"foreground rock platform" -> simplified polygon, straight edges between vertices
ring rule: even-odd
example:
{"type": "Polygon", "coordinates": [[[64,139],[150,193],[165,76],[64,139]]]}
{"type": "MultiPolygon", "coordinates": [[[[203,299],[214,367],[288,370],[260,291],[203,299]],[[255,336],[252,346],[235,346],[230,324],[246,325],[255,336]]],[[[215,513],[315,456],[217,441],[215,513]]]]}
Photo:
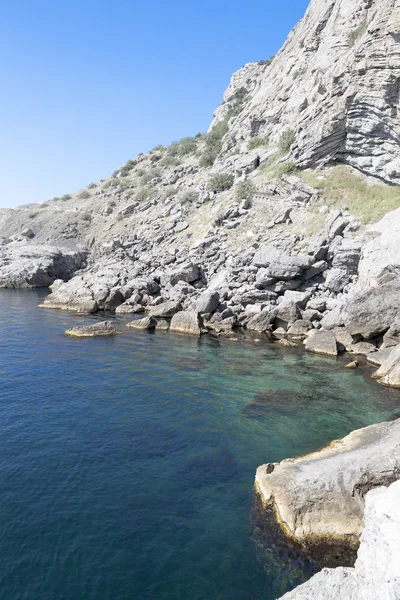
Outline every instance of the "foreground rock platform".
{"type": "Polygon", "coordinates": [[[264,508],[274,508],[277,523],[288,537],[310,546],[323,540],[336,540],[354,546],[358,543],[363,527],[364,500],[367,492],[376,487],[389,484],[400,478],[400,418],[392,422],[385,422],[358,430],[320,450],[300,457],[285,460],[278,464],[264,464],[257,469],[255,485],[264,508]]]}
{"type": "Polygon", "coordinates": [[[117,335],[119,333],[116,329],[115,324],[111,321],[103,321],[103,322],[92,324],[94,325],[81,326],[70,329],[65,331],[64,335],[71,337],[100,337],[117,335]]]}
{"type": "Polygon", "coordinates": [[[324,569],[304,584],[283,596],[280,600],[395,600],[400,598],[400,543],[399,539],[400,525],[400,513],[398,509],[400,502],[400,480],[387,488],[383,487],[370,491],[366,496],[364,519],[365,528],[361,536],[357,560],[354,568],[342,567],[334,569],[324,569]]]}

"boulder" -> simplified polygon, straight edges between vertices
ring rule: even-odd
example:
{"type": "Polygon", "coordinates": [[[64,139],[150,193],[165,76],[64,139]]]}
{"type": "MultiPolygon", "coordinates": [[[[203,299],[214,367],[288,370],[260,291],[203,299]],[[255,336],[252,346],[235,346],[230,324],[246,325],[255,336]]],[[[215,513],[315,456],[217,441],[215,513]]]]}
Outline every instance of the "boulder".
{"type": "Polygon", "coordinates": [[[211,291],[207,290],[201,294],[197,301],[196,306],[197,311],[201,314],[212,313],[217,309],[219,302],[220,297],[218,291],[211,291]]]}
{"type": "Polygon", "coordinates": [[[188,310],[186,311],[181,311],[176,313],[172,318],[170,326],[170,331],[173,332],[184,333],[196,335],[200,335],[202,333],[201,326],[202,325],[200,316],[197,310],[188,310]]]}
{"type": "Polygon", "coordinates": [[[256,478],[256,489],[264,505],[271,505],[275,507],[277,521],[289,535],[300,541],[309,542],[316,539],[335,537],[351,543],[357,543],[363,527],[363,512],[365,495],[369,490],[382,485],[388,485],[400,478],[400,419],[390,422],[382,423],[354,431],[344,438],[334,442],[320,450],[297,458],[287,459],[277,464],[265,464],[257,469],[256,478]]]}
{"type": "Polygon", "coordinates": [[[276,308],[268,308],[263,310],[249,319],[246,326],[248,330],[260,332],[265,332],[270,329],[272,323],[275,318],[276,314],[276,308]]]}
{"type": "Polygon", "coordinates": [[[148,314],[155,318],[170,318],[178,312],[182,310],[182,304],[178,301],[167,301],[160,304],[153,306],[148,309],[148,314]]]}
{"type": "Polygon", "coordinates": [[[392,347],[390,351],[382,362],[379,368],[373,376],[378,379],[380,383],[392,387],[400,388],[400,345],[398,346],[392,347]]]}
{"type": "Polygon", "coordinates": [[[362,341],[348,345],[346,349],[351,354],[363,355],[365,356],[373,352],[376,352],[377,348],[376,347],[373,343],[365,341],[362,341]]]}
{"type": "Polygon", "coordinates": [[[362,533],[356,562],[354,568],[348,567],[339,567],[335,569],[324,569],[308,581],[283,596],[280,600],[394,600],[400,597],[400,579],[399,575],[400,553],[399,535],[400,527],[400,513],[398,509],[400,501],[400,481],[396,481],[387,488],[383,487],[369,491],[365,498],[364,521],[364,529],[362,533]]]}
{"type": "Polygon", "coordinates": [[[126,301],[115,309],[116,314],[136,314],[141,313],[145,310],[143,306],[139,304],[132,304],[128,301],[126,301]]]}
{"type": "Polygon", "coordinates": [[[144,317],[144,318],[132,321],[131,321],[125,325],[129,328],[143,330],[151,330],[156,328],[157,322],[154,318],[150,316],[149,316],[144,317]]]}
{"type": "Polygon", "coordinates": [[[287,332],[288,337],[294,339],[298,339],[298,340],[306,338],[308,332],[313,329],[312,321],[302,320],[298,320],[293,323],[289,328],[287,332]]]}
{"type": "Polygon", "coordinates": [[[338,352],[336,340],[335,335],[330,331],[319,329],[310,331],[305,340],[304,339],[304,343],[306,350],[314,353],[326,355],[331,356],[337,356],[338,352]]]}
{"type": "Polygon", "coordinates": [[[168,331],[169,329],[170,324],[169,323],[167,320],[161,319],[162,320],[157,320],[156,327],[155,326],[156,331],[168,331]]]}
{"type": "Polygon", "coordinates": [[[294,279],[300,275],[302,271],[306,270],[311,266],[312,260],[308,255],[302,255],[292,256],[289,254],[283,252],[278,248],[272,245],[264,245],[255,254],[253,258],[253,265],[266,268],[266,273],[271,277],[278,279],[287,280],[294,279]]]}
{"type": "Polygon", "coordinates": [[[111,336],[115,335],[119,333],[116,329],[115,324],[111,321],[102,321],[104,322],[95,323],[91,325],[80,326],[65,331],[64,335],[71,337],[96,337],[111,336]]]}

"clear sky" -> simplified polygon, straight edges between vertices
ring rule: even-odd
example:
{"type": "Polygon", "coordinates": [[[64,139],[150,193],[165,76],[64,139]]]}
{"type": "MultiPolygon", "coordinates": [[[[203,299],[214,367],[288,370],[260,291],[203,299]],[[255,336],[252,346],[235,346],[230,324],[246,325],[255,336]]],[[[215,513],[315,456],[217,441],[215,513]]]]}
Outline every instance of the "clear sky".
{"type": "Polygon", "coordinates": [[[68,193],[107,176],[137,153],[207,129],[232,73],[246,63],[268,58],[279,49],[292,27],[304,14],[309,0],[203,0],[199,2],[191,0],[2,0],[0,8],[0,207],[42,201],[68,193]]]}

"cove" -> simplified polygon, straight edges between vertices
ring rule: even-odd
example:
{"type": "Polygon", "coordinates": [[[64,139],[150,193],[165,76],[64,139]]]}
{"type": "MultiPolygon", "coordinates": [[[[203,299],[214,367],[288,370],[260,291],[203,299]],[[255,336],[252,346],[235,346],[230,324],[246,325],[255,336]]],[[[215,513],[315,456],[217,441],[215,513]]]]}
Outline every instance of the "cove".
{"type": "Polygon", "coordinates": [[[344,370],[346,360],[325,358],[271,344],[159,333],[151,334],[126,329],[124,318],[115,319],[124,335],[106,339],[68,339],[61,334],[70,327],[91,322],[97,317],[79,318],[68,313],[37,308],[47,291],[1,290],[0,297],[1,436],[0,441],[0,550],[2,561],[0,576],[0,598],[10,600],[34,599],[91,600],[187,600],[272,600],[297,583],[286,576],[287,566],[283,560],[279,578],[271,578],[264,562],[259,562],[250,519],[255,469],[262,463],[277,461],[315,449],[360,427],[399,416],[399,391],[385,389],[370,379],[368,369],[344,370]]]}

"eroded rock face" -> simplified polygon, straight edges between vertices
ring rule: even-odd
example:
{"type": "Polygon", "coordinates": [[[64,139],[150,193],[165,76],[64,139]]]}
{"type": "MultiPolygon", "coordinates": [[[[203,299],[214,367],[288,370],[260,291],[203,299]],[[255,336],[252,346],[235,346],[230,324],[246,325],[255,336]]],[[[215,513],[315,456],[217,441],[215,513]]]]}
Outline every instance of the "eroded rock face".
{"type": "Polygon", "coordinates": [[[366,496],[364,515],[364,529],[360,539],[360,545],[356,562],[354,568],[344,567],[333,569],[324,569],[313,577],[309,581],[283,596],[281,600],[393,600],[400,598],[400,545],[399,541],[400,521],[400,513],[398,509],[400,501],[400,481],[396,481],[387,488],[383,487],[370,491],[366,496]]]}
{"type": "Polygon", "coordinates": [[[65,331],[65,335],[71,337],[78,337],[82,338],[91,337],[99,337],[112,336],[117,334],[118,332],[116,329],[115,324],[111,321],[104,321],[96,324],[76,327],[65,331]]]}
{"type": "Polygon", "coordinates": [[[0,288],[21,288],[48,287],[57,279],[67,280],[79,269],[86,265],[86,253],[77,251],[64,251],[60,249],[50,247],[19,244],[8,244],[0,248],[0,288]]]}
{"type": "Polygon", "coordinates": [[[306,543],[311,543],[323,537],[336,536],[350,543],[356,543],[362,530],[362,523],[365,495],[369,490],[382,485],[387,485],[400,478],[400,419],[392,422],[383,423],[355,431],[344,438],[319,451],[301,457],[285,460],[278,464],[269,464],[258,467],[256,475],[256,489],[265,505],[275,505],[278,521],[289,536],[306,543]]]}
{"type": "Polygon", "coordinates": [[[331,356],[337,356],[338,352],[336,338],[332,332],[321,329],[310,331],[304,341],[305,348],[309,351],[314,353],[326,355],[331,356]]]}

